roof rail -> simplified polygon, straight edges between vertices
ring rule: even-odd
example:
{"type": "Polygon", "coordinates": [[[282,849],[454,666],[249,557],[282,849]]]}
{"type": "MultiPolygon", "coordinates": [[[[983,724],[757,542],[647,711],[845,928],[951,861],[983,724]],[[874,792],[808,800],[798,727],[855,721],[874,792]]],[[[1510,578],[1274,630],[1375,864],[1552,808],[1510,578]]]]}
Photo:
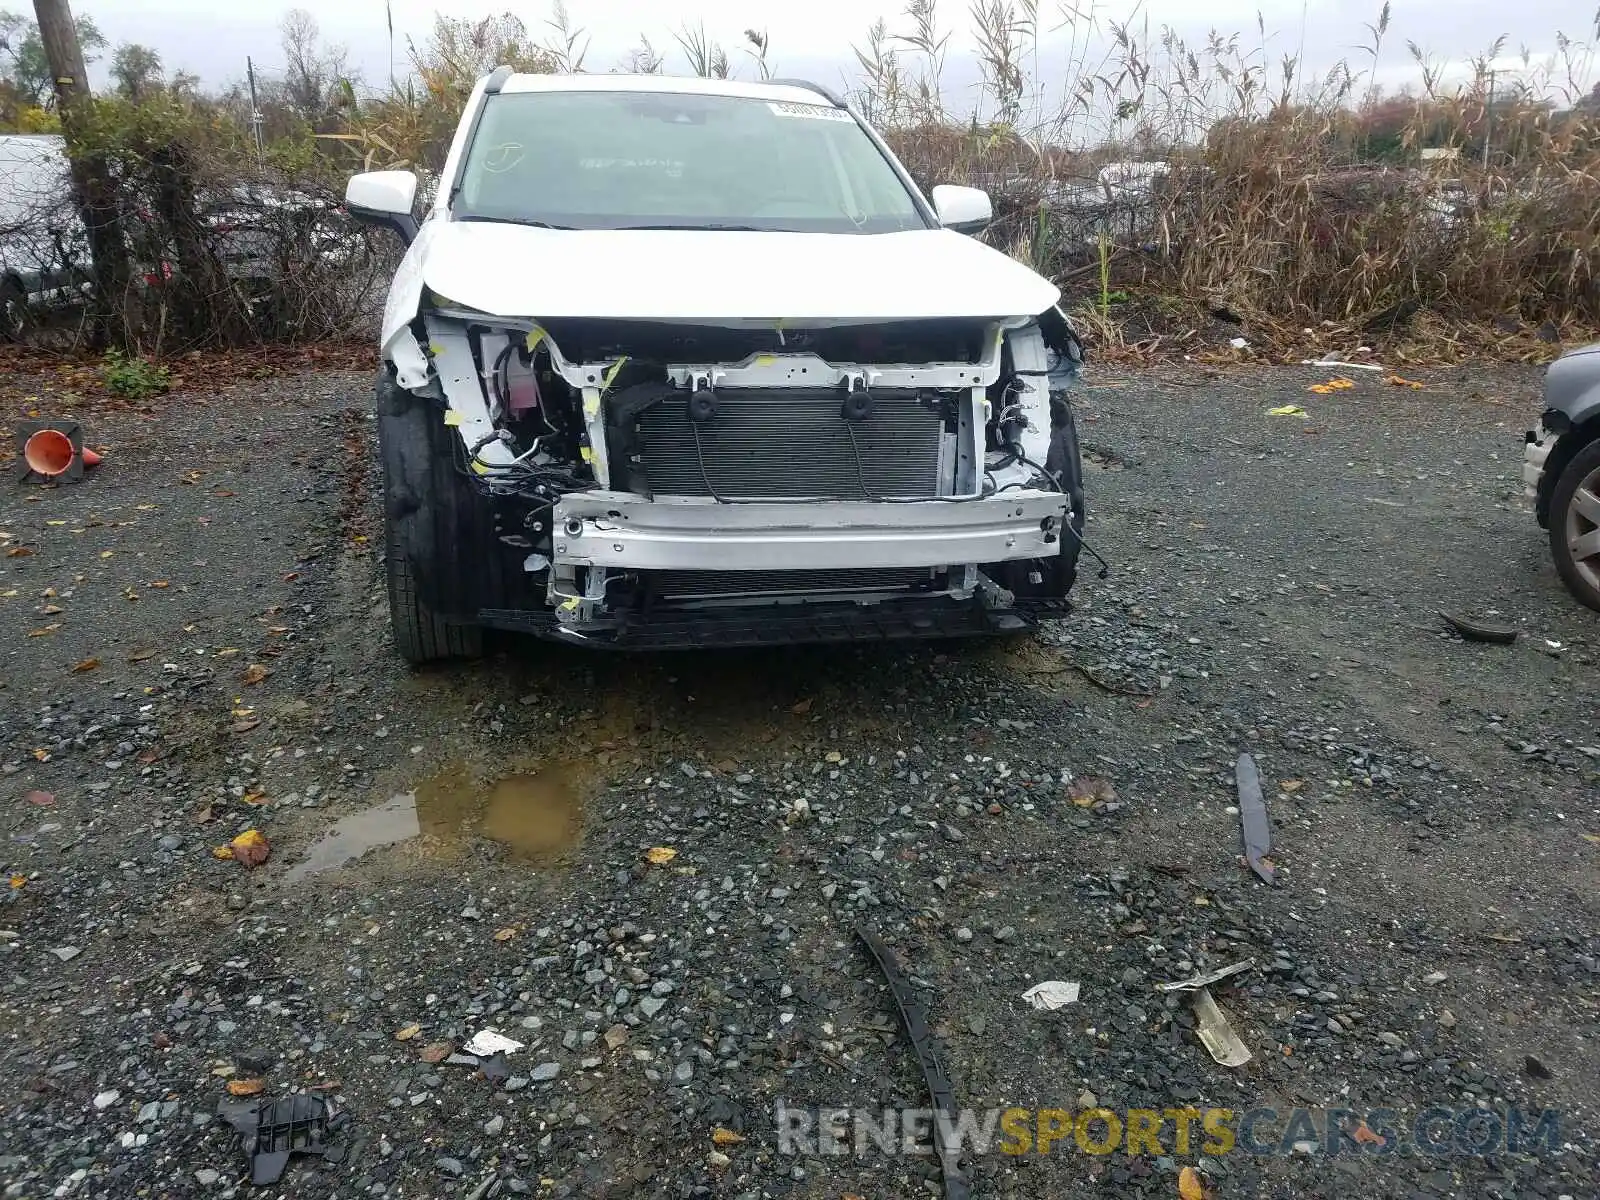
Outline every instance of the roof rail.
{"type": "Polygon", "coordinates": [[[500,65],[488,76],[485,86],[485,93],[490,95],[497,94],[501,91],[504,85],[514,72],[514,68],[509,65],[500,65]]]}
{"type": "Polygon", "coordinates": [[[789,86],[812,91],[824,97],[836,108],[848,108],[847,102],[838,94],[828,87],[809,80],[794,78],[774,78],[764,81],[772,85],[789,86]]]}

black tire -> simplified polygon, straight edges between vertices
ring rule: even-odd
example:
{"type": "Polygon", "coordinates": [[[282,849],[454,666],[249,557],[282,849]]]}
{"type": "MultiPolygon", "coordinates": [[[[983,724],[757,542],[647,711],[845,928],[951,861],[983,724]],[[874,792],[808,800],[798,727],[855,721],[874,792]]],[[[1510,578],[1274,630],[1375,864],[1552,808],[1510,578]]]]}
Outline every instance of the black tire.
{"type": "Polygon", "coordinates": [[[453,437],[437,406],[398,387],[385,370],[378,388],[378,419],[384,493],[386,569],[393,635],[397,650],[408,662],[418,665],[443,659],[476,656],[482,653],[482,629],[474,623],[484,589],[498,582],[498,558],[485,536],[491,526],[486,505],[457,470],[453,437]]]}
{"type": "Polygon", "coordinates": [[[1086,520],[1086,500],[1081,450],[1072,409],[1064,399],[1052,397],[1052,438],[1045,466],[1068,495],[1071,502],[1071,517],[1070,532],[1064,532],[1062,550],[1056,561],[1058,595],[1065,597],[1075,584],[1082,550],[1082,537],[1086,520]]]}
{"type": "Polygon", "coordinates": [[[1600,612],[1600,556],[1589,556],[1582,560],[1577,559],[1570,544],[1571,522],[1583,536],[1600,529],[1600,520],[1576,511],[1576,500],[1580,487],[1587,482],[1589,491],[1600,494],[1600,437],[1583,446],[1565,465],[1552,490],[1548,526],[1549,539],[1556,568],[1564,584],[1579,601],[1600,612]]]}
{"type": "Polygon", "coordinates": [[[26,291],[18,281],[10,277],[0,282],[0,342],[23,342],[31,323],[31,314],[28,307],[26,291]]]}
{"type": "Polygon", "coordinates": [[[1081,453],[1072,410],[1064,399],[1051,397],[1051,437],[1044,467],[1054,477],[1071,502],[1071,525],[1061,533],[1059,554],[1048,560],[1010,561],[999,565],[997,570],[984,569],[1017,596],[1026,599],[1065,599],[1076,583],[1086,511],[1081,453]],[[1043,576],[1037,584],[1028,578],[1037,570],[1043,576]]]}

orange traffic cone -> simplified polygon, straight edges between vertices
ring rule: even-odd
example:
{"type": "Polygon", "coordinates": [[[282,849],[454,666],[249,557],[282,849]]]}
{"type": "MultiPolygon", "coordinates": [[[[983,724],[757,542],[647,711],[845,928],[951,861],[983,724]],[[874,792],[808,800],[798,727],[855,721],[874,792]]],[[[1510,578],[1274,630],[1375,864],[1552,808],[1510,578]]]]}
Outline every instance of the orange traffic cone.
{"type": "Polygon", "coordinates": [[[45,429],[37,432],[27,439],[23,449],[24,459],[29,469],[37,474],[47,477],[59,476],[67,471],[74,461],[75,453],[71,440],[64,434],[55,430],[45,429]]]}
{"type": "Polygon", "coordinates": [[[103,460],[101,455],[97,452],[89,448],[85,447],[82,451],[82,461],[86,467],[91,467],[100,465],[103,460]]]}

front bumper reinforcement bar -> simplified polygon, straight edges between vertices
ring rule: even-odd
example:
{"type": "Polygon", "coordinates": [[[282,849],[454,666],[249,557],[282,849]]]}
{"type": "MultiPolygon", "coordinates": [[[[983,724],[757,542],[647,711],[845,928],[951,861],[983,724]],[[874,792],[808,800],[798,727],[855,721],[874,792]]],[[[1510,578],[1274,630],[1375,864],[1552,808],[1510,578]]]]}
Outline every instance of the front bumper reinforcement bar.
{"type": "Polygon", "coordinates": [[[1052,557],[1058,553],[1068,500],[1058,492],[1018,490],[974,500],[744,502],[726,503],[695,497],[644,497],[633,493],[596,491],[567,494],[554,510],[554,558],[555,564],[628,570],[817,570],[863,568],[921,568],[1052,557]]]}

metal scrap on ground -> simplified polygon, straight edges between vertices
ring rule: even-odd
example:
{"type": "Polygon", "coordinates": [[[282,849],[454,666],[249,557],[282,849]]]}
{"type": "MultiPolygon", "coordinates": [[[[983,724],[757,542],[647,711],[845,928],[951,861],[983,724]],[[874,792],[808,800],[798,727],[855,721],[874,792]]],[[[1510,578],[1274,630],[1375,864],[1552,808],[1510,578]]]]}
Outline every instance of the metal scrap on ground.
{"type": "Polygon", "coordinates": [[[1162,992],[1191,991],[1200,989],[1236,974],[1244,972],[1254,966],[1255,959],[1251,958],[1234,964],[1192,976],[1183,980],[1156,984],[1157,990],[1162,992]]]}
{"type": "Polygon", "coordinates": [[[1242,753],[1237,760],[1236,769],[1240,813],[1246,858],[1252,870],[1267,883],[1275,883],[1275,867],[1267,857],[1272,847],[1270,827],[1261,787],[1259,772],[1252,757],[1242,753]]]}
{"type": "Polygon", "coordinates": [[[1195,993],[1194,1006],[1197,1022],[1197,1033],[1202,1043],[1217,1063],[1227,1067],[1239,1067],[1250,1061],[1253,1055],[1232,1028],[1223,1012],[1207,989],[1202,987],[1195,993]]]}

